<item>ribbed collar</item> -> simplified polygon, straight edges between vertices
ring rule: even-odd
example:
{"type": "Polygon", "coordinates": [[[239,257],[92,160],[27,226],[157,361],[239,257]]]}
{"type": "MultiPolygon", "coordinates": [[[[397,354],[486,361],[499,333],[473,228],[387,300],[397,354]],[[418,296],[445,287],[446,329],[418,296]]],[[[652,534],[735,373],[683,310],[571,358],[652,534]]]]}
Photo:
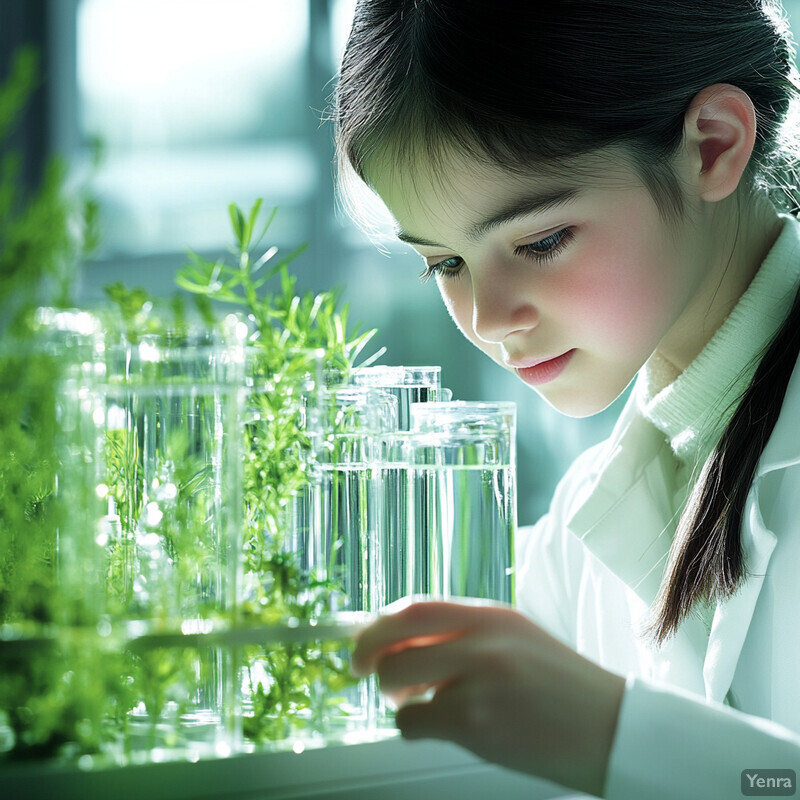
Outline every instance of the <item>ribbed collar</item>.
{"type": "Polygon", "coordinates": [[[679,375],[670,374],[670,365],[655,353],[640,372],[634,390],[636,403],[641,414],[665,434],[681,466],[693,468],[706,460],[733,414],[738,400],[752,378],[764,349],[787,316],[800,280],[800,222],[792,216],[782,215],[784,222],[779,236],[747,289],[723,323],[693,362],[679,375]]]}

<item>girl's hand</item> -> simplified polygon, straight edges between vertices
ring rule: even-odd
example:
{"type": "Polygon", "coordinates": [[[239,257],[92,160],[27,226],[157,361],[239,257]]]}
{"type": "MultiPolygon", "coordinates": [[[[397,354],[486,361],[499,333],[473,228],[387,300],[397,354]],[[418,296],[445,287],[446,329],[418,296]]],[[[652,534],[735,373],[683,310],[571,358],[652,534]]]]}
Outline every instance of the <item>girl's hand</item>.
{"type": "Polygon", "coordinates": [[[418,602],[401,611],[381,617],[360,635],[353,657],[353,670],[361,676],[377,670],[383,690],[398,703],[397,724],[406,739],[433,738],[449,740],[471,750],[482,758],[586,792],[601,795],[625,681],[574,652],[518,612],[506,606],[469,605],[453,602],[418,602]],[[419,702],[419,697],[426,692],[432,693],[430,700],[419,702]]]}

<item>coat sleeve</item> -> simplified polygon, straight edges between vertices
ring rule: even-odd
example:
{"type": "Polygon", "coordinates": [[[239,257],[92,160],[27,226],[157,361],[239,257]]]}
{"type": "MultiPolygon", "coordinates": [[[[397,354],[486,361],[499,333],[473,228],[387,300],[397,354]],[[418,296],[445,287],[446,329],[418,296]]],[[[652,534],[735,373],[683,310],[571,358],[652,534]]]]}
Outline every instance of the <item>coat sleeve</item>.
{"type": "MultiPolygon", "coordinates": [[[[671,687],[656,686],[631,676],[627,682],[607,772],[604,796],[607,800],[731,800],[745,796],[743,788],[758,790],[758,779],[766,780],[767,770],[790,770],[793,788],[800,773],[800,736],[773,722],[749,715],[671,687]]],[[[751,792],[764,796],[770,784],[763,784],[761,792],[751,792]]],[[[768,797],[795,793],[773,791],[768,797]]]]}

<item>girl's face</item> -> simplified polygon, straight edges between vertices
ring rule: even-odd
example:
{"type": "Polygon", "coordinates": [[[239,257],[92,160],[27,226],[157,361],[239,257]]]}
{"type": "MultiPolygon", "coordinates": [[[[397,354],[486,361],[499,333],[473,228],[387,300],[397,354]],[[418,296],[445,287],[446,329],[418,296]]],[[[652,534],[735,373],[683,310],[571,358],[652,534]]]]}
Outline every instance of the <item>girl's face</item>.
{"type": "Polygon", "coordinates": [[[561,178],[512,175],[496,167],[481,166],[466,157],[451,155],[445,170],[436,170],[446,181],[418,167],[411,176],[398,176],[390,169],[370,172],[371,183],[399,224],[398,237],[414,246],[426,263],[425,274],[435,278],[449,313],[465,336],[495,361],[515,373],[561,413],[584,417],[602,410],[623,392],[638,370],[658,347],[680,369],[690,362],[713,332],[704,322],[719,279],[703,224],[701,204],[687,199],[687,209],[680,221],[665,218],[635,172],[619,160],[561,178]]]}

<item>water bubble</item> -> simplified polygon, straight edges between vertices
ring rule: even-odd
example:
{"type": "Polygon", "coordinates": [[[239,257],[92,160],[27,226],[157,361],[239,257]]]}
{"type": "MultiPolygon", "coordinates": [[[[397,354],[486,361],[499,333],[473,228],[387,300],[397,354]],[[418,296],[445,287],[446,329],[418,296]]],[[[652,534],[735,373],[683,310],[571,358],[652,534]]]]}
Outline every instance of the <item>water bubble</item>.
{"type": "Polygon", "coordinates": [[[86,771],[90,771],[94,765],[94,761],[91,755],[85,754],[78,759],[77,764],[79,770],[86,771]]]}
{"type": "Polygon", "coordinates": [[[10,725],[10,721],[6,712],[0,711],[0,753],[10,752],[14,747],[16,743],[16,736],[14,730],[10,725]]]}
{"type": "Polygon", "coordinates": [[[160,508],[157,502],[154,501],[147,504],[145,511],[145,524],[151,527],[157,526],[161,521],[163,517],[163,513],[160,508]]]}
{"type": "Polygon", "coordinates": [[[178,494],[178,489],[176,485],[170,482],[164,485],[160,490],[157,495],[160,500],[173,500],[177,498],[178,494]]]}

